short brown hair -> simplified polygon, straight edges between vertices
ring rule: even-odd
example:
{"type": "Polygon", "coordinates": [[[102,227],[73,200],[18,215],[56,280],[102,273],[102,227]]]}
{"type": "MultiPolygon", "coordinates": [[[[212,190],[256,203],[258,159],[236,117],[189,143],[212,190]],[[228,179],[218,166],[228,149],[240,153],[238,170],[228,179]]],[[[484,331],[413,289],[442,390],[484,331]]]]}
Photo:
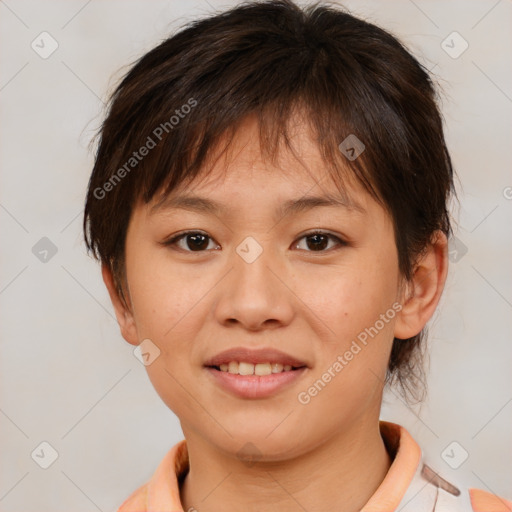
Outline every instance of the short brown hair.
{"type": "MultiPolygon", "coordinates": [[[[442,118],[437,105],[438,97],[427,69],[390,33],[343,10],[319,3],[301,8],[289,0],[245,2],[229,10],[193,22],[141,57],[129,70],[110,98],[108,112],[98,133],[99,141],[87,194],[83,227],[87,249],[112,271],[120,296],[124,300],[123,292],[125,239],[130,216],[137,201],[149,202],[158,194],[166,194],[203,171],[206,160],[224,135],[232,133],[249,114],[258,116],[262,154],[274,157],[282,137],[288,143],[287,131],[289,118],[298,109],[303,112],[333,178],[341,181],[341,167],[362,183],[366,190],[387,209],[393,220],[401,274],[410,280],[416,258],[427,246],[437,229],[449,236],[451,229],[447,204],[453,189],[453,169],[444,138],[442,118]],[[366,146],[363,153],[356,159],[345,158],[338,146],[352,133],[366,146]]],[[[407,340],[394,339],[388,369],[387,382],[399,381],[404,392],[414,395],[425,376],[420,352],[423,332],[407,340]]]]}

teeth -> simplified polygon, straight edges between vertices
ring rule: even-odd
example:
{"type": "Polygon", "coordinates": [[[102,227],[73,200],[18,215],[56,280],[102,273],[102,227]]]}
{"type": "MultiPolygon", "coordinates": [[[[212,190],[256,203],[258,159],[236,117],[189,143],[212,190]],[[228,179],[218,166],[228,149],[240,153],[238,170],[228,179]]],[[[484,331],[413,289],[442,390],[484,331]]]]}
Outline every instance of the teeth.
{"type": "Polygon", "coordinates": [[[269,375],[272,373],[272,369],[270,363],[259,363],[255,365],[254,370],[255,375],[262,376],[269,375]]]}
{"type": "Polygon", "coordinates": [[[231,361],[227,364],[223,362],[219,367],[222,372],[228,372],[232,374],[264,376],[285,371],[292,371],[292,365],[283,365],[279,363],[269,363],[271,362],[253,364],[246,362],[231,361]]]}
{"type": "Polygon", "coordinates": [[[274,363],[273,365],[272,363],[272,373],[278,373],[282,372],[284,367],[282,364],[278,363],[274,363]]]}
{"type": "Polygon", "coordinates": [[[254,364],[242,362],[240,362],[238,366],[239,366],[239,374],[242,375],[253,375],[254,373],[254,364]]]}

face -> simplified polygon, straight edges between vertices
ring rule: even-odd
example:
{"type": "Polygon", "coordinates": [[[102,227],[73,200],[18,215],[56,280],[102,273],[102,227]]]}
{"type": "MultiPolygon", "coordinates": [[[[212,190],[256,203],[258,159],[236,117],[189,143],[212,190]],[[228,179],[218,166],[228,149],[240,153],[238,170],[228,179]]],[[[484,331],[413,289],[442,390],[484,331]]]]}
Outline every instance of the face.
{"type": "MultiPolygon", "coordinates": [[[[124,338],[135,345],[148,338],[161,352],[146,368],[158,395],[179,418],[186,437],[194,435],[229,453],[235,453],[249,441],[271,460],[296,456],[368,419],[378,419],[383,383],[394,334],[400,317],[401,281],[391,216],[361,188],[353,183],[342,193],[329,178],[319,154],[305,131],[296,131],[293,140],[300,151],[301,162],[283,149],[275,167],[261,159],[255,122],[248,120],[237,134],[229,157],[219,159],[210,175],[174,192],[157,208],[155,202],[138,205],[131,218],[126,238],[126,273],[130,307],[119,316],[124,338]],[[219,359],[216,369],[204,365],[228,349],[276,350],[295,359],[295,369],[264,376],[243,376],[224,372],[219,359]],[[200,197],[202,201],[182,200],[186,196],[200,197]],[[339,199],[330,205],[328,198],[339,199]]],[[[269,367],[261,359],[271,362],[270,370],[279,370],[279,355],[271,352],[261,356],[255,370],[268,374],[269,367]]],[[[250,362],[252,354],[238,353],[225,356],[237,362],[250,362]]],[[[243,364],[238,371],[251,373],[251,365],[243,364]]]]}

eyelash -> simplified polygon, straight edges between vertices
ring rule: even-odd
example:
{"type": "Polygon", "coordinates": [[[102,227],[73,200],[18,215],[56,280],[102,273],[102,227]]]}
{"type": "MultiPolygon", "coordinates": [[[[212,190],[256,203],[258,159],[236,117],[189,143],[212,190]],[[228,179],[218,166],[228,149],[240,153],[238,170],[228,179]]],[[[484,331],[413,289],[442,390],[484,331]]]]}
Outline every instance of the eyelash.
{"type": "MultiPolygon", "coordinates": [[[[173,246],[177,246],[177,243],[188,235],[197,234],[203,235],[207,237],[211,240],[213,240],[208,234],[200,231],[186,231],[177,234],[161,243],[166,247],[173,246]]],[[[329,232],[324,231],[320,230],[314,230],[316,231],[309,232],[301,236],[298,240],[318,235],[326,236],[336,241],[339,247],[337,249],[349,245],[346,241],[335,235],[329,232]]],[[[192,251],[187,249],[183,249],[178,246],[178,250],[191,253],[207,252],[207,250],[197,251],[192,251]]],[[[316,251],[305,251],[312,253],[323,253],[330,252],[334,249],[332,248],[324,250],[316,251]]]]}

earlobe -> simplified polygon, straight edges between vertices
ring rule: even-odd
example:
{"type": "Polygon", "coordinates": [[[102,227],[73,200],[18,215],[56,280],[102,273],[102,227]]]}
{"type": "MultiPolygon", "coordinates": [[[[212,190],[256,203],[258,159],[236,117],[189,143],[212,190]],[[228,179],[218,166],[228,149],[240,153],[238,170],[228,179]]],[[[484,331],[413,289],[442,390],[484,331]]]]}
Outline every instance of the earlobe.
{"type": "Polygon", "coordinates": [[[129,343],[133,345],[138,345],[139,343],[136,326],[132,312],[120,297],[115,285],[111,270],[106,265],[102,265],[102,276],[110,297],[123,338],[129,343]]]}
{"type": "Polygon", "coordinates": [[[411,280],[403,287],[401,301],[402,309],[396,318],[394,337],[400,339],[407,339],[419,334],[434,313],[440,299],[446,281],[448,265],[447,238],[443,232],[435,231],[432,241],[416,263],[414,274],[411,280]]]}

